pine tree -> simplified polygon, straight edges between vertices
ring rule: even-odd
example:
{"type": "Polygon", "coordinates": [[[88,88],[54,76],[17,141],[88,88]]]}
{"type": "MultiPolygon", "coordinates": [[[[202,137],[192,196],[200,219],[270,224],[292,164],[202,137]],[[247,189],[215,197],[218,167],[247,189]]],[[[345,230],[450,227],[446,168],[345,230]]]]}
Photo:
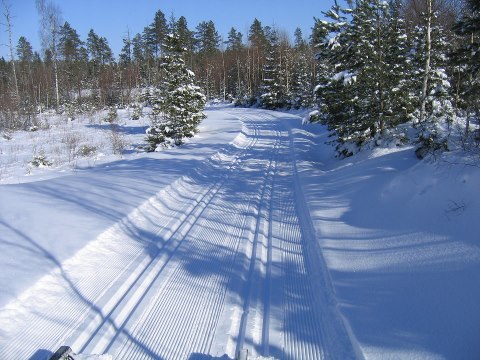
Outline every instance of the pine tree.
{"type": "Polygon", "coordinates": [[[213,55],[219,51],[220,40],[221,38],[218,33],[213,22],[214,21],[203,21],[197,26],[195,35],[197,47],[197,51],[200,56],[209,56],[213,55]]]}
{"type": "Polygon", "coordinates": [[[185,138],[192,137],[197,132],[197,128],[201,120],[205,118],[203,111],[205,104],[205,96],[200,92],[200,88],[194,84],[194,73],[186,67],[183,55],[186,50],[182,46],[179,34],[175,32],[167,36],[165,40],[161,66],[166,76],[165,80],[159,89],[150,91],[154,95],[150,97],[152,104],[152,125],[147,131],[147,139],[150,151],[159,150],[162,146],[177,145],[182,144],[185,138]]]}
{"type": "Polygon", "coordinates": [[[133,37],[132,42],[132,61],[133,61],[138,65],[142,64],[144,61],[144,53],[143,51],[144,47],[142,38],[140,34],[137,34],[133,37]]]}
{"type": "Polygon", "coordinates": [[[169,31],[168,30],[167,22],[164,14],[160,9],[155,13],[154,20],[149,27],[153,35],[154,43],[154,52],[156,58],[161,56],[161,51],[163,44],[165,38],[169,31]]]}
{"type": "Polygon", "coordinates": [[[221,72],[221,68],[219,62],[215,60],[219,54],[220,37],[212,21],[203,21],[197,26],[195,35],[197,54],[197,74],[200,79],[201,85],[208,99],[212,99],[218,96],[221,85],[215,86],[221,81],[214,75],[221,72]]]}
{"type": "Polygon", "coordinates": [[[143,52],[145,60],[148,64],[149,69],[151,67],[156,57],[155,53],[157,48],[156,38],[155,33],[155,29],[150,26],[145,26],[142,35],[142,43],[144,47],[143,52]]]}
{"type": "Polygon", "coordinates": [[[158,60],[161,55],[162,45],[165,37],[169,31],[164,13],[162,11],[158,10],[155,14],[153,22],[149,25],[145,27],[142,34],[143,54],[145,64],[144,65],[147,81],[150,84],[159,82],[162,75],[158,73],[158,60]]]}
{"type": "Polygon", "coordinates": [[[250,42],[252,47],[260,49],[263,49],[267,44],[267,38],[261,23],[256,17],[254,21],[250,27],[249,32],[248,39],[250,42]]]}
{"type": "Polygon", "coordinates": [[[226,73],[227,81],[226,88],[229,98],[235,101],[236,104],[240,104],[246,94],[246,92],[243,74],[244,74],[245,65],[242,61],[242,57],[245,47],[243,43],[243,34],[232,27],[229,31],[227,41],[223,42],[226,44],[226,49],[224,53],[224,57],[226,64],[226,73]]]}
{"type": "Polygon", "coordinates": [[[130,38],[130,33],[128,32],[126,37],[124,38],[123,39],[123,46],[119,55],[119,62],[121,65],[126,66],[132,63],[133,56],[132,51],[132,41],[130,38]]]}
{"type": "Polygon", "coordinates": [[[65,74],[64,78],[64,82],[66,90],[67,98],[70,98],[70,92],[76,85],[78,95],[81,95],[81,86],[82,80],[85,76],[85,72],[84,65],[87,61],[86,54],[86,50],[76,30],[70,26],[69,22],[65,22],[60,28],[59,33],[59,54],[63,61],[62,66],[65,74]]]}
{"type": "Polygon", "coordinates": [[[95,33],[93,29],[91,29],[88,34],[87,39],[87,49],[91,60],[97,65],[104,65],[113,62],[113,54],[111,49],[108,43],[108,41],[105,37],[101,37],[95,33]]]}
{"type": "Polygon", "coordinates": [[[263,73],[264,69],[266,46],[267,48],[268,41],[263,27],[260,21],[255,18],[249,30],[248,39],[250,44],[248,56],[248,68],[250,69],[248,79],[248,84],[250,99],[251,102],[255,101],[254,96],[258,93],[261,82],[261,80],[265,77],[263,73]]]}
{"type": "Polygon", "coordinates": [[[224,43],[227,45],[226,50],[229,51],[239,51],[243,49],[243,45],[242,41],[243,35],[233,27],[229,30],[228,36],[228,40],[224,43]]]}
{"type": "Polygon", "coordinates": [[[59,34],[59,52],[63,59],[63,60],[68,62],[78,60],[80,59],[81,52],[81,48],[83,44],[76,30],[72,28],[68,22],[66,22],[60,27],[59,34]]]}
{"type": "Polygon", "coordinates": [[[29,41],[23,36],[21,36],[18,41],[16,49],[17,56],[20,62],[31,62],[33,59],[33,50],[31,45],[29,41]]]}

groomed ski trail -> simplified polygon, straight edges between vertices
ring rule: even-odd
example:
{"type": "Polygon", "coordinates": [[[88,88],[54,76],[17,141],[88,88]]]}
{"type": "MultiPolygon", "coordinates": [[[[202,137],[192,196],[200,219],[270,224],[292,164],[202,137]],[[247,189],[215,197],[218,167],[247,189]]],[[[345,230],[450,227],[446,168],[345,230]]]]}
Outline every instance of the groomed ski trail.
{"type": "Polygon", "coordinates": [[[226,355],[232,359],[243,348],[252,356],[270,356],[280,359],[346,359],[355,357],[341,320],[336,313],[332,291],[321,258],[314,245],[314,233],[304,200],[295,164],[295,150],[288,115],[259,110],[228,110],[243,121],[243,130],[235,140],[205,162],[203,167],[195,169],[163,189],[60,266],[58,271],[45,277],[0,313],[0,359],[45,359],[45,350],[53,351],[61,345],[69,345],[78,353],[95,354],[109,353],[116,359],[207,359],[226,355]]]}

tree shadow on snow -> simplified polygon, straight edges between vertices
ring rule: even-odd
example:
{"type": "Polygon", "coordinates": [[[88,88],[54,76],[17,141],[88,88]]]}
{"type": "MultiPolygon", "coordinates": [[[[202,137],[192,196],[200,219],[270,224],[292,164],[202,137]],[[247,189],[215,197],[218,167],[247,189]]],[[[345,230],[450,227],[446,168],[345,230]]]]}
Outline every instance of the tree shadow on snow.
{"type": "Polygon", "coordinates": [[[401,356],[412,357],[422,354],[435,354],[445,358],[468,359],[480,354],[480,310],[476,304],[480,301],[480,288],[464,285],[469,282],[475,282],[480,272],[479,250],[474,248],[465,239],[454,238],[437,197],[429,196],[430,186],[426,180],[413,177],[418,173],[413,169],[418,163],[411,148],[375,158],[353,159],[346,159],[329,167],[316,169],[306,185],[310,206],[314,210],[312,218],[317,226],[322,251],[329,266],[339,306],[360,343],[375,349],[396,349],[401,356]],[[429,210],[434,203],[438,203],[434,213],[429,210]]]}

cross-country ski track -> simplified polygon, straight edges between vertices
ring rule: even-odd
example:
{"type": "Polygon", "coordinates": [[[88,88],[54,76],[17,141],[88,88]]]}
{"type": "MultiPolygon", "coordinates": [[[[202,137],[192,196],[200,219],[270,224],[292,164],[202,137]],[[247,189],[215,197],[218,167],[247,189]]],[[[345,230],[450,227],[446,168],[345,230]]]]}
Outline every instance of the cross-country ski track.
{"type": "Polygon", "coordinates": [[[0,359],[42,359],[47,351],[69,344],[76,353],[95,354],[109,353],[115,359],[207,359],[224,356],[234,358],[243,348],[251,357],[262,356],[280,359],[322,359],[355,357],[346,333],[335,310],[328,278],[313,243],[313,232],[296,170],[294,145],[285,115],[264,111],[239,111],[243,129],[234,140],[187,174],[178,178],[108,229],[69,259],[57,264],[57,270],[41,279],[8,306],[1,319],[2,331],[0,359]]]}

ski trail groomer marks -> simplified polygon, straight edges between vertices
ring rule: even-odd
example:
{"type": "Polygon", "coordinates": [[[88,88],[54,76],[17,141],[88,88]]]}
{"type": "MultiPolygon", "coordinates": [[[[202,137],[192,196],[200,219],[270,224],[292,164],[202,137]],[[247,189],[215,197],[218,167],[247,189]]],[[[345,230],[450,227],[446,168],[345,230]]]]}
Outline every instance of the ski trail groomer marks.
{"type": "MultiPolygon", "coordinates": [[[[73,344],[75,351],[87,351],[111,347],[109,343],[125,330],[124,323],[143,311],[145,294],[153,288],[153,284],[160,273],[165,272],[164,279],[171,272],[164,265],[169,262],[195,221],[211,199],[240,163],[243,155],[256,141],[254,136],[247,137],[241,134],[234,142],[212,158],[200,169],[193,169],[191,174],[178,180],[160,192],[102,235],[71,259],[62,264],[62,271],[45,277],[11,306],[11,312],[18,314],[13,318],[20,324],[4,338],[0,347],[0,358],[27,358],[38,349],[54,349],[65,343],[73,344]]],[[[130,340],[136,340],[129,335],[130,340]]]]}
{"type": "Polygon", "coordinates": [[[115,359],[142,360],[150,359],[189,360],[227,356],[234,359],[240,351],[247,351],[250,357],[261,356],[292,360],[350,359],[350,351],[343,351],[330,340],[344,334],[330,330],[336,319],[332,306],[331,291],[314,247],[314,233],[308,210],[305,206],[296,168],[293,137],[286,124],[291,118],[287,115],[261,110],[227,108],[225,116],[237,116],[243,123],[242,131],[232,144],[223,144],[218,153],[166,187],[61,265],[61,271],[41,280],[10,308],[18,324],[0,333],[0,359],[41,359],[32,355],[42,349],[56,349],[61,345],[70,345],[75,352],[109,354],[115,359]]]}

